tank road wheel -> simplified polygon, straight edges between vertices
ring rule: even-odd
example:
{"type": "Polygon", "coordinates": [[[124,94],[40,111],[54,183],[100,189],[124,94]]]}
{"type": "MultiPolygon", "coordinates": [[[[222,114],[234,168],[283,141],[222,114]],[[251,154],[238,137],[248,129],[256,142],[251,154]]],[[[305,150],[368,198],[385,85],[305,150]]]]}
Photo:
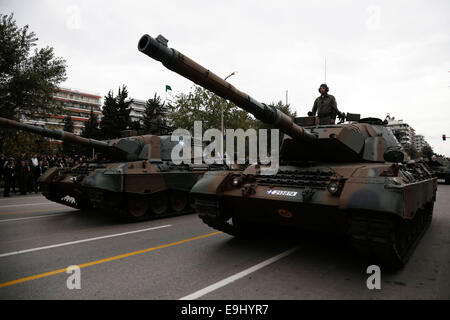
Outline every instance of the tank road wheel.
{"type": "Polygon", "coordinates": [[[170,205],[172,210],[176,212],[180,212],[182,211],[187,207],[188,203],[188,197],[187,193],[183,191],[178,191],[176,190],[171,192],[170,197],[170,205]]]}
{"type": "Polygon", "coordinates": [[[152,195],[150,199],[150,208],[152,213],[156,215],[160,215],[164,214],[167,210],[169,206],[168,196],[166,192],[159,192],[152,195]]]}
{"type": "Polygon", "coordinates": [[[147,196],[141,195],[128,195],[127,200],[127,208],[128,216],[131,220],[138,221],[144,219],[147,215],[147,213],[149,209],[149,200],[147,196]]]}

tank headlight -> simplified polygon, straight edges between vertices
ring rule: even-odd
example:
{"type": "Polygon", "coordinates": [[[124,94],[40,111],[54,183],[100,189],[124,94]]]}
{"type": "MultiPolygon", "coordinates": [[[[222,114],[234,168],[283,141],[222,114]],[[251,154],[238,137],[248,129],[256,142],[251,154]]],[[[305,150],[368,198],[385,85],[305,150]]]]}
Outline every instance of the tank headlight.
{"type": "Polygon", "coordinates": [[[235,188],[239,187],[239,186],[241,182],[241,181],[240,177],[234,177],[232,180],[232,186],[235,188]]]}
{"type": "Polygon", "coordinates": [[[338,193],[339,191],[339,184],[335,182],[331,182],[327,187],[328,191],[332,194],[333,194],[333,195],[338,193]]]}

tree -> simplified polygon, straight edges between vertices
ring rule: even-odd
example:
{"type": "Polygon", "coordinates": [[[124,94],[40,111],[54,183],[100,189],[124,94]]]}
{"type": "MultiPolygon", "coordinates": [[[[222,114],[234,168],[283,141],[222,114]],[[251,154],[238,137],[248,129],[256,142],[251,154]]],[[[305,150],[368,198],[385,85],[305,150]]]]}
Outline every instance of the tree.
{"type": "Polygon", "coordinates": [[[92,108],[91,109],[89,119],[85,124],[84,128],[82,129],[81,136],[86,138],[99,139],[101,135],[99,127],[98,119],[92,108]]]}
{"type": "Polygon", "coordinates": [[[165,103],[166,102],[161,102],[161,98],[155,93],[154,97],[147,100],[144,113],[142,120],[142,127],[144,132],[147,133],[159,135],[165,135],[170,133],[170,127],[168,118],[167,118],[169,110],[165,103]]]}
{"type": "Polygon", "coordinates": [[[63,131],[69,132],[73,133],[74,131],[74,124],[72,119],[70,115],[68,115],[68,116],[64,118],[64,124],[63,131]]]}
{"type": "Polygon", "coordinates": [[[30,53],[31,49],[36,46],[36,42],[38,39],[34,33],[30,31],[28,25],[21,28],[17,26],[13,14],[9,15],[4,15],[0,14],[0,116],[12,119],[17,117],[18,113],[24,115],[28,118],[32,118],[55,112],[58,108],[52,99],[53,90],[60,83],[66,80],[66,64],[64,59],[55,57],[52,47],[48,47],[34,50],[34,55],[30,53]]]}
{"type": "Polygon", "coordinates": [[[412,144],[406,144],[408,145],[404,145],[403,147],[405,151],[410,157],[412,159],[417,159],[419,155],[419,154],[417,150],[412,144]]]}
{"type": "Polygon", "coordinates": [[[434,154],[433,150],[432,150],[431,146],[427,145],[425,145],[422,149],[421,151],[422,157],[427,158],[430,160],[431,160],[434,154]]]}
{"type": "Polygon", "coordinates": [[[15,158],[15,159],[19,159],[21,154],[26,153],[27,155],[38,154],[50,154],[55,152],[55,151],[49,140],[46,138],[36,134],[24,131],[10,131],[10,138],[5,140],[3,144],[4,150],[7,150],[7,156],[11,156],[15,158]]]}
{"type": "Polygon", "coordinates": [[[102,113],[103,115],[100,125],[102,136],[105,139],[111,139],[120,137],[120,132],[129,129],[131,125],[130,113],[131,109],[130,105],[132,104],[133,100],[128,98],[128,92],[125,85],[120,88],[116,97],[111,89],[105,97],[102,113]]]}
{"type": "MultiPolygon", "coordinates": [[[[83,128],[81,133],[80,136],[85,138],[96,139],[96,140],[101,139],[101,132],[100,132],[98,119],[92,108],[91,109],[89,119],[85,124],[84,128],[83,128]]],[[[93,147],[87,146],[79,146],[77,152],[81,154],[83,154],[87,156],[92,156],[92,153],[93,147]]]]}
{"type": "MultiPolygon", "coordinates": [[[[62,152],[66,155],[73,156],[77,150],[77,146],[73,144],[66,141],[63,141],[62,148],[62,152]]],[[[63,131],[69,132],[72,133],[74,132],[74,124],[72,119],[70,115],[68,115],[68,116],[64,118],[64,124],[63,131]]]]}
{"type": "Polygon", "coordinates": [[[139,135],[144,134],[142,129],[142,125],[140,121],[138,120],[134,120],[136,121],[131,121],[130,128],[132,130],[136,131],[139,135]]]}
{"type": "Polygon", "coordinates": [[[176,96],[173,103],[169,107],[169,117],[174,128],[183,128],[189,130],[192,134],[194,127],[194,121],[202,120],[202,127],[203,131],[212,128],[220,129],[221,125],[221,108],[223,105],[224,123],[224,127],[230,129],[236,129],[241,128],[245,130],[249,128],[256,128],[256,123],[252,116],[232,103],[199,86],[194,86],[192,90],[187,94],[182,93],[176,96]]]}

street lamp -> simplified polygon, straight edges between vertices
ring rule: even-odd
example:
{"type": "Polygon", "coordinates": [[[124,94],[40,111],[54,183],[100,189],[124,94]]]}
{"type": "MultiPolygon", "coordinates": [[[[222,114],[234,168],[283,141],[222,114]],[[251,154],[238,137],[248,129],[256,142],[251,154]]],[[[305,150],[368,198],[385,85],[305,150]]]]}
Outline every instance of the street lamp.
{"type": "MultiPolygon", "coordinates": [[[[220,149],[222,159],[224,159],[224,152],[223,144],[224,128],[223,106],[223,103],[221,103],[221,136],[220,149]]],[[[236,71],[233,72],[224,78],[224,82],[225,81],[230,77],[236,74],[238,72],[236,71]]]]}

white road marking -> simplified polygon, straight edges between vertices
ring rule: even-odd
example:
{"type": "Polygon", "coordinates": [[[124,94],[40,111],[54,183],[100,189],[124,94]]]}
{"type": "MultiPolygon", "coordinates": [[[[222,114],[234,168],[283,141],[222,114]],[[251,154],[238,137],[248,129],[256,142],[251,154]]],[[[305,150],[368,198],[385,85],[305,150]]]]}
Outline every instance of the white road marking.
{"type": "Polygon", "coordinates": [[[79,211],[71,211],[73,212],[60,213],[45,215],[31,217],[27,217],[10,219],[2,219],[1,218],[0,223],[7,222],[17,221],[24,220],[38,219],[41,218],[52,217],[65,215],[77,213],[79,211]]]}
{"type": "Polygon", "coordinates": [[[8,197],[4,197],[0,198],[0,202],[3,201],[7,201],[25,199],[32,199],[39,198],[46,199],[40,194],[36,194],[38,195],[19,196],[8,197]]]}
{"type": "Polygon", "coordinates": [[[35,248],[29,249],[0,254],[0,257],[4,257],[9,256],[25,253],[37,251],[54,248],[71,245],[87,242],[104,239],[126,235],[143,232],[153,230],[169,227],[173,226],[171,225],[162,225],[164,226],[159,226],[155,227],[132,231],[115,234],[97,237],[80,240],[68,242],[52,245],[35,248]]]}
{"type": "MultiPolygon", "coordinates": [[[[46,203],[35,203],[29,204],[7,205],[0,206],[0,208],[15,207],[29,206],[44,205],[53,205],[57,203],[48,202],[44,202],[46,203]]],[[[63,204],[59,204],[57,205],[61,205],[63,204]]]]}
{"type": "Polygon", "coordinates": [[[250,274],[283,258],[292,253],[299,248],[296,247],[281,253],[258,264],[225,279],[218,282],[198,291],[186,296],[179,299],[180,300],[193,300],[198,298],[218,289],[231,283],[250,274]]]}

